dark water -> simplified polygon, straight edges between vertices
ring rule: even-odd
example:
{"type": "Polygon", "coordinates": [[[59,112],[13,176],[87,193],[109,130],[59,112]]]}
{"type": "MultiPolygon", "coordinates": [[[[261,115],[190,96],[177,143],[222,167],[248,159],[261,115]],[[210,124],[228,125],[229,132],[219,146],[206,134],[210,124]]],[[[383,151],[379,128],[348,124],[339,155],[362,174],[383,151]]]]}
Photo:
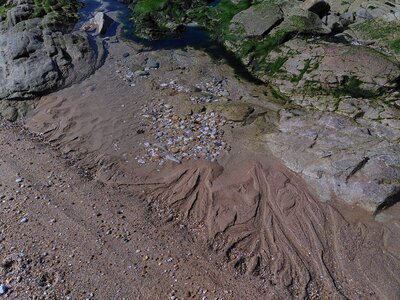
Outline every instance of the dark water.
{"type": "MultiPolygon", "coordinates": [[[[84,6],[80,11],[81,21],[76,25],[81,27],[81,24],[88,21],[94,16],[94,12],[101,7],[101,11],[108,12],[118,12],[118,19],[107,32],[106,36],[113,36],[117,34],[117,29],[121,24],[121,38],[141,44],[149,50],[174,49],[184,49],[190,47],[205,51],[214,59],[228,64],[234,69],[236,74],[245,80],[250,81],[256,84],[262,84],[262,82],[249,73],[240,60],[235,57],[232,53],[226,50],[224,46],[214,39],[213,40],[204,29],[198,26],[186,26],[182,34],[178,37],[170,37],[157,40],[149,40],[141,38],[136,35],[134,26],[130,19],[130,10],[128,6],[116,0],[83,0],[84,6]]],[[[209,4],[215,7],[221,0],[215,0],[209,4]]]]}

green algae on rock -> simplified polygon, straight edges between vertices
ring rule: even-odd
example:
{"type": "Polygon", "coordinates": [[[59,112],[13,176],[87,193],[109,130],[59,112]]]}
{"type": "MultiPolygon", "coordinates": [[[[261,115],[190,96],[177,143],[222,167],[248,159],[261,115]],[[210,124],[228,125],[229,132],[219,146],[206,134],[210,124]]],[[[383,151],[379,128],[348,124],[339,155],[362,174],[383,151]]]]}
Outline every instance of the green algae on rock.
{"type": "Polygon", "coordinates": [[[5,0],[4,1],[0,1],[0,22],[1,20],[1,19],[6,17],[7,13],[8,10],[12,8],[12,6],[11,5],[7,5],[5,2],[5,0]]]}
{"type": "Polygon", "coordinates": [[[155,39],[170,35],[175,35],[181,33],[183,25],[189,23],[194,9],[206,4],[208,2],[204,0],[187,1],[189,0],[164,0],[160,1],[156,0],[138,0],[132,7],[132,19],[136,28],[137,34],[142,37],[155,39]]]}
{"type": "Polygon", "coordinates": [[[346,3],[332,0],[322,1],[268,0],[253,1],[245,0],[222,0],[212,6],[207,5],[207,1],[196,1],[192,2],[173,0],[158,1],[148,0],[140,0],[132,5],[135,24],[140,35],[152,38],[158,38],[171,33],[178,33],[184,30],[184,24],[195,21],[206,29],[212,37],[219,41],[240,60],[253,75],[266,83],[271,83],[287,96],[300,95],[330,94],[335,97],[350,96],[371,98],[386,94],[396,89],[396,81],[400,74],[399,62],[400,44],[400,19],[400,6],[382,1],[374,1],[373,5],[367,2],[346,3]],[[333,63],[323,63],[335,57],[341,59],[342,55],[341,51],[345,51],[343,63],[338,63],[345,68],[339,71],[333,63]],[[362,63],[357,64],[357,52],[361,53],[362,63]],[[377,60],[388,68],[381,68],[373,62],[377,60]],[[365,63],[366,56],[372,64],[365,63]],[[295,45],[304,45],[298,50],[295,45]],[[376,79],[372,78],[374,74],[378,75],[376,79]],[[297,69],[292,68],[296,62],[297,69]],[[372,69],[376,67],[379,72],[372,69]],[[331,51],[339,51],[335,54],[331,51]]]}
{"type": "Polygon", "coordinates": [[[371,44],[371,46],[388,55],[400,61],[400,20],[391,21],[370,19],[363,22],[357,23],[350,27],[348,34],[367,44],[371,44]]]}

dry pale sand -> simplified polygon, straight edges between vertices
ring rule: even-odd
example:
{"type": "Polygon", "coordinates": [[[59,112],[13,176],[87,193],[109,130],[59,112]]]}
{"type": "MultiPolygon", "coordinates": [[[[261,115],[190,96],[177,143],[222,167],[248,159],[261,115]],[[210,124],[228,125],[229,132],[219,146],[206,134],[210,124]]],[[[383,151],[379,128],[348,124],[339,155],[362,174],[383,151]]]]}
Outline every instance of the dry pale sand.
{"type": "MultiPolygon", "coordinates": [[[[204,250],[199,261],[196,256],[185,258],[185,262],[201,268],[207,256],[219,255],[217,268],[204,264],[207,275],[203,272],[196,273],[196,280],[218,284],[226,278],[226,284],[234,286],[235,292],[230,295],[218,295],[225,299],[302,298],[398,299],[400,295],[400,220],[397,206],[375,217],[359,208],[342,204],[339,198],[326,203],[321,202],[311,188],[270,154],[256,137],[266,131],[275,130],[269,122],[275,118],[276,105],[271,102],[264,89],[236,78],[228,66],[215,64],[206,54],[196,50],[180,51],[137,52],[138,44],[109,44],[109,56],[105,65],[86,81],[41,99],[37,107],[27,118],[26,127],[31,131],[39,134],[57,150],[89,172],[94,178],[110,187],[123,187],[146,198],[154,218],[174,220],[173,224],[156,227],[163,235],[150,236],[146,241],[158,249],[163,246],[165,236],[175,241],[169,251],[180,252],[180,243],[184,247],[204,250]],[[153,162],[140,167],[135,158],[143,151],[143,142],[150,138],[147,133],[138,134],[142,120],[142,107],[154,100],[172,100],[175,96],[159,88],[160,82],[175,79],[188,85],[214,75],[226,78],[232,101],[248,101],[264,107],[268,113],[264,116],[264,123],[225,129],[225,137],[232,145],[232,151],[222,153],[217,162],[187,160],[180,164],[169,162],[161,168],[153,162]],[[160,60],[161,68],[151,72],[150,79],[139,79],[134,87],[121,81],[117,72],[124,64],[142,63],[147,56],[160,60]],[[188,228],[188,237],[179,237],[182,228],[188,228]],[[121,56],[125,51],[131,54],[125,61],[121,56]],[[210,274],[221,268],[227,273],[210,274]],[[183,62],[187,68],[178,68],[183,62]]],[[[152,270],[155,281],[147,277],[124,288],[126,299],[149,298],[155,295],[166,296],[156,286],[165,284],[155,264],[152,270]]],[[[117,253],[135,254],[136,245],[110,241],[106,244],[117,253]]],[[[79,227],[82,232],[103,230],[101,221],[87,224],[76,217],[71,226],[79,227]]],[[[132,222],[142,214],[148,214],[145,208],[142,213],[136,212],[136,205],[126,200],[124,207],[131,215],[124,214],[124,224],[132,222]]],[[[93,280],[93,285],[100,289],[102,283],[86,277],[89,273],[76,269],[70,273],[83,280],[93,280]]],[[[106,206],[92,198],[91,202],[103,216],[106,206]]],[[[105,222],[119,222],[119,216],[110,214],[105,222]]],[[[117,273],[124,263],[113,265],[111,271],[117,273]]],[[[76,245],[82,255],[86,255],[85,246],[76,245]]],[[[119,276],[133,276],[129,270],[119,276]]],[[[97,267],[105,266],[106,262],[98,261],[97,267]]],[[[126,226],[115,223],[118,230],[126,226]]],[[[116,276],[115,281],[125,284],[127,280],[120,281],[116,276]]],[[[75,214],[76,207],[68,204],[75,214]]],[[[76,186],[75,191],[80,193],[81,187],[76,186]]],[[[99,246],[97,251],[104,253],[103,248],[99,246]]],[[[176,288],[183,294],[182,285],[176,288]]]]}

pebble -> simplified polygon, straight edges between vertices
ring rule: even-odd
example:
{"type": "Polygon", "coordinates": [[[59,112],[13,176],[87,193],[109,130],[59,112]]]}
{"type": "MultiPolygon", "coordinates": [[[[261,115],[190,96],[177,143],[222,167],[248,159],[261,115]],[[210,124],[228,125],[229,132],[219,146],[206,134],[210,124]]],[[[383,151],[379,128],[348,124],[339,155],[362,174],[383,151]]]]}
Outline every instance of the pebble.
{"type": "Polygon", "coordinates": [[[153,59],[149,58],[149,60],[148,58],[145,65],[145,69],[149,70],[150,69],[158,69],[160,67],[160,63],[156,61],[153,59]]]}
{"type": "Polygon", "coordinates": [[[25,218],[23,218],[19,221],[22,223],[27,223],[28,221],[28,219],[24,217],[25,218]]]}
{"type": "Polygon", "coordinates": [[[140,76],[143,77],[148,76],[151,74],[147,71],[137,71],[133,74],[136,76],[140,76]]]}
{"type": "Polygon", "coordinates": [[[129,57],[131,55],[128,53],[123,53],[122,57],[123,56],[125,58],[129,57]]]}
{"type": "Polygon", "coordinates": [[[8,289],[8,287],[6,285],[2,284],[0,284],[0,295],[3,295],[7,293],[8,289]]]}
{"type": "Polygon", "coordinates": [[[22,183],[23,181],[23,179],[22,178],[18,178],[14,181],[17,183],[22,183]]]}
{"type": "MultiPolygon", "coordinates": [[[[179,164],[182,162],[179,160],[174,156],[170,154],[167,154],[165,158],[167,159],[165,160],[169,160],[175,162],[179,164]]],[[[175,154],[177,152],[176,150],[175,154]]]]}
{"type": "Polygon", "coordinates": [[[165,222],[169,222],[173,221],[173,217],[174,218],[172,214],[170,215],[166,218],[165,222]]]}

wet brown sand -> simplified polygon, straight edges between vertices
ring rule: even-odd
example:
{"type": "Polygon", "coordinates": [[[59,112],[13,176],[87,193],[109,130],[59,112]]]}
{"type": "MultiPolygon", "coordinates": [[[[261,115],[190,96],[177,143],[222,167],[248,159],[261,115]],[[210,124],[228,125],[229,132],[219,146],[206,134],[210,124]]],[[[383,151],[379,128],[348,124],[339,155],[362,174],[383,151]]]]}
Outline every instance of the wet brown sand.
{"type": "Polygon", "coordinates": [[[195,242],[206,244],[210,252],[220,255],[221,263],[229,267],[232,273],[251,281],[261,281],[264,291],[273,298],[306,298],[397,299],[400,294],[399,216],[392,213],[396,207],[376,218],[360,208],[344,205],[338,198],[324,204],[304,181],[274,158],[256,136],[275,129],[267,120],[273,120],[276,114],[276,106],[263,89],[234,77],[233,71],[228,66],[216,64],[203,52],[192,50],[186,52],[179,50],[151,52],[138,52],[139,45],[120,43],[109,45],[110,55],[105,65],[86,81],[41,99],[36,109],[27,117],[26,126],[29,130],[39,134],[65,156],[75,160],[98,180],[111,186],[126,186],[136,193],[142,193],[149,202],[150,208],[165,218],[171,218],[178,221],[176,226],[188,226],[195,242]],[[166,100],[176,97],[159,88],[160,82],[176,79],[189,85],[216,74],[228,79],[231,101],[246,101],[264,106],[268,112],[262,127],[255,124],[225,129],[225,136],[232,145],[232,151],[222,153],[217,162],[187,160],[180,164],[170,162],[163,167],[154,164],[138,165],[135,157],[143,151],[143,144],[149,136],[138,132],[142,120],[141,107],[158,99],[166,100]],[[150,56],[161,62],[161,68],[151,72],[150,78],[138,80],[133,87],[122,81],[117,72],[122,65],[134,62],[121,59],[125,51],[139,64],[150,56]]]}

